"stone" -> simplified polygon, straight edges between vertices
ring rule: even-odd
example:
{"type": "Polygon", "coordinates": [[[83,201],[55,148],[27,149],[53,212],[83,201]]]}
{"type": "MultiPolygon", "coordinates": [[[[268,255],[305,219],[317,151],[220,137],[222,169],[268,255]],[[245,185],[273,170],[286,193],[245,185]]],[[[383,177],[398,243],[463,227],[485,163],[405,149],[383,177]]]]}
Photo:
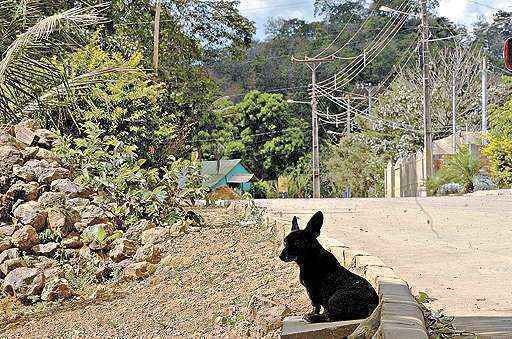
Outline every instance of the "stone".
{"type": "Polygon", "coordinates": [[[10,236],[14,233],[15,229],[16,228],[12,225],[6,225],[4,226],[0,226],[0,237],[6,237],[10,236]]]}
{"type": "Polygon", "coordinates": [[[167,228],[161,227],[156,227],[143,231],[141,235],[141,242],[143,245],[150,244],[155,244],[160,243],[166,240],[169,234],[169,230],[167,228]]]}
{"type": "Polygon", "coordinates": [[[95,276],[97,281],[102,282],[112,278],[115,269],[115,265],[112,262],[108,261],[102,261],[99,265],[95,272],[95,276]]]}
{"type": "Polygon", "coordinates": [[[32,182],[26,183],[22,181],[18,181],[13,185],[12,185],[6,193],[7,198],[12,198],[21,199],[25,201],[32,201],[37,200],[39,191],[39,186],[36,182],[32,182]]]}
{"type": "Polygon", "coordinates": [[[30,182],[35,180],[36,178],[32,169],[26,166],[22,166],[15,163],[12,167],[12,173],[17,177],[24,180],[26,182],[30,182]]]}
{"type": "Polygon", "coordinates": [[[93,224],[93,225],[86,227],[81,234],[81,239],[84,244],[91,244],[91,243],[96,241],[101,242],[99,243],[104,242],[109,234],[110,227],[106,224],[93,224]]]}
{"type": "Polygon", "coordinates": [[[79,210],[79,207],[84,207],[91,204],[91,202],[89,199],[78,197],[74,198],[72,198],[67,200],[67,206],[79,210]]]}
{"type": "Polygon", "coordinates": [[[44,274],[37,268],[19,267],[9,272],[5,278],[2,286],[2,290],[5,294],[16,297],[21,300],[23,300],[32,295],[39,295],[44,286],[44,274]]]}
{"type": "Polygon", "coordinates": [[[71,289],[67,280],[63,278],[56,278],[46,283],[42,291],[41,295],[41,299],[47,301],[53,301],[66,299],[72,297],[73,293],[71,289]]]}
{"type": "Polygon", "coordinates": [[[141,247],[138,249],[133,258],[136,262],[146,261],[151,263],[153,264],[157,264],[160,262],[161,258],[161,252],[160,248],[154,245],[149,244],[141,247]]]}
{"type": "Polygon", "coordinates": [[[41,206],[43,209],[52,208],[64,208],[66,203],[66,197],[63,193],[57,192],[45,192],[39,197],[38,201],[41,206]]]}
{"type": "Polygon", "coordinates": [[[51,151],[43,148],[38,147],[37,150],[37,151],[34,156],[36,159],[50,161],[58,161],[59,159],[57,155],[51,151]]]}
{"type": "Polygon", "coordinates": [[[123,273],[124,277],[129,279],[130,278],[137,279],[147,277],[153,273],[154,273],[156,269],[154,265],[148,262],[137,262],[139,263],[134,263],[130,264],[125,268],[123,273]]]}
{"type": "Polygon", "coordinates": [[[93,205],[86,205],[80,212],[81,222],[85,223],[88,226],[99,224],[105,224],[109,222],[109,219],[106,214],[100,207],[93,205]]]}
{"type": "Polygon", "coordinates": [[[369,254],[367,252],[360,250],[346,249],[343,251],[344,255],[344,261],[345,262],[341,263],[344,267],[350,267],[353,263],[355,257],[362,256],[368,256],[369,254]]]}
{"type": "Polygon", "coordinates": [[[19,124],[14,126],[14,130],[15,138],[19,141],[28,146],[30,146],[34,140],[35,136],[36,136],[33,130],[28,127],[24,125],[19,124]]]}
{"type": "Polygon", "coordinates": [[[385,265],[383,261],[381,259],[374,256],[356,256],[354,259],[355,268],[356,267],[379,266],[383,267],[385,265]]]}
{"type": "Polygon", "coordinates": [[[5,250],[2,252],[0,252],[0,264],[4,262],[6,260],[19,258],[20,256],[20,252],[18,248],[10,248],[12,249],[5,250]]]}
{"type": "Polygon", "coordinates": [[[65,270],[60,267],[52,267],[44,269],[44,275],[47,280],[51,280],[60,278],[64,278],[65,274],[65,270]]]}
{"type": "Polygon", "coordinates": [[[62,237],[65,237],[69,234],[75,230],[74,226],[77,220],[79,220],[79,215],[77,211],[73,210],[67,210],[59,208],[51,208],[47,210],[48,214],[47,219],[49,229],[56,233],[56,232],[60,233],[62,237]]]}
{"type": "Polygon", "coordinates": [[[14,259],[9,259],[4,261],[0,266],[0,271],[2,275],[2,277],[5,277],[8,273],[17,268],[21,267],[25,267],[27,266],[26,261],[20,258],[16,258],[14,259]]]}
{"type": "Polygon", "coordinates": [[[14,232],[12,236],[12,241],[15,246],[21,249],[26,250],[30,249],[38,243],[37,233],[35,228],[31,226],[27,225],[14,232]]]}
{"type": "Polygon", "coordinates": [[[20,205],[14,209],[13,214],[14,218],[23,225],[27,225],[31,226],[37,230],[41,230],[45,228],[45,225],[47,216],[47,212],[43,210],[39,202],[34,201],[30,201],[20,205]]]}
{"type": "Polygon", "coordinates": [[[382,321],[377,333],[375,337],[378,338],[389,339],[396,338],[419,339],[428,339],[425,329],[418,326],[413,326],[405,324],[396,323],[392,322],[382,321]]]}
{"type": "Polygon", "coordinates": [[[380,297],[383,301],[400,302],[411,302],[415,303],[415,300],[411,293],[410,289],[406,282],[401,279],[388,277],[377,277],[378,292],[380,297]]]}
{"type": "Polygon", "coordinates": [[[13,245],[10,237],[5,237],[7,238],[0,238],[0,253],[13,247],[13,245]]]}
{"type": "Polygon", "coordinates": [[[49,255],[55,252],[56,249],[59,248],[59,244],[55,242],[48,242],[50,243],[40,244],[36,245],[32,247],[32,251],[37,254],[45,255],[49,255]]]}
{"type": "Polygon", "coordinates": [[[145,231],[149,229],[155,228],[156,226],[154,223],[149,221],[145,219],[142,219],[129,227],[126,232],[126,237],[130,239],[136,240],[140,240],[141,234],[145,231]]]}
{"type": "Polygon", "coordinates": [[[45,147],[49,148],[53,147],[57,139],[57,135],[50,131],[45,129],[36,129],[34,132],[37,138],[37,144],[42,146],[45,147]]]}
{"type": "Polygon", "coordinates": [[[33,259],[33,260],[29,266],[37,268],[43,270],[59,265],[59,263],[57,260],[49,258],[43,255],[40,255],[33,259]]]}
{"type": "Polygon", "coordinates": [[[42,183],[49,184],[55,180],[64,178],[70,175],[70,171],[66,169],[61,167],[51,167],[49,168],[45,168],[37,172],[37,174],[38,182],[42,183]]]}
{"type": "Polygon", "coordinates": [[[112,243],[113,247],[109,253],[109,257],[115,262],[119,262],[125,259],[131,258],[136,253],[137,247],[135,242],[124,238],[119,238],[112,243]]]}
{"type": "Polygon", "coordinates": [[[61,241],[61,245],[65,248],[78,249],[82,247],[83,245],[83,243],[78,236],[73,236],[66,238],[61,241]]]}
{"type": "Polygon", "coordinates": [[[285,339],[297,339],[320,338],[342,338],[351,335],[363,320],[356,320],[333,322],[312,324],[307,322],[300,316],[291,316],[284,319],[280,338],[285,339]]]}
{"type": "Polygon", "coordinates": [[[82,190],[79,186],[69,179],[65,178],[66,179],[59,179],[52,181],[51,186],[51,190],[57,192],[63,193],[64,194],[69,198],[75,198],[79,196],[82,190]]]}
{"type": "Polygon", "coordinates": [[[18,166],[19,167],[23,164],[24,158],[22,151],[12,146],[8,145],[3,145],[0,141],[0,159],[3,159],[0,163],[0,173],[5,174],[13,172],[14,166],[18,166]]]}

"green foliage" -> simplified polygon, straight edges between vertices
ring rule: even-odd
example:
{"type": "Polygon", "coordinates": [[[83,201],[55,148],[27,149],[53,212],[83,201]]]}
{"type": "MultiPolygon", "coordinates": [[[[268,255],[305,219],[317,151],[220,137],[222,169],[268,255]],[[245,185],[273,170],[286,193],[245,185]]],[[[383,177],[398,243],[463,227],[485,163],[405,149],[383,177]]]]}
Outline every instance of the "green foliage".
{"type": "Polygon", "coordinates": [[[288,195],[291,198],[303,198],[312,197],[312,162],[310,154],[307,154],[287,170],[285,174],[289,178],[288,195]]]}
{"type": "Polygon", "coordinates": [[[242,158],[255,173],[257,177],[264,179],[269,178],[274,179],[285,170],[288,165],[296,162],[306,150],[306,136],[304,132],[306,128],[306,123],[292,115],[287,104],[282,95],[278,94],[261,93],[257,91],[252,91],[246,95],[243,101],[236,105],[235,109],[241,117],[238,126],[240,140],[226,144],[226,156],[242,158]]]}
{"type": "Polygon", "coordinates": [[[136,146],[127,145],[115,137],[106,134],[98,125],[89,122],[84,124],[85,134],[84,138],[78,138],[62,137],[59,145],[55,150],[65,164],[71,168],[75,176],[75,181],[84,187],[93,191],[102,193],[97,197],[98,203],[105,207],[121,222],[133,223],[141,219],[147,219],[162,224],[171,224],[181,215],[180,202],[184,199],[192,199],[202,196],[203,192],[198,164],[194,158],[192,161],[178,160],[172,163],[169,167],[160,169],[152,167],[144,168],[146,160],[138,156],[136,146]]]}
{"type": "Polygon", "coordinates": [[[277,198],[278,196],[277,188],[275,185],[268,181],[259,181],[254,183],[253,182],[250,192],[251,196],[255,199],[270,199],[277,198]]]}
{"type": "Polygon", "coordinates": [[[338,145],[331,146],[326,166],[328,173],[329,179],[332,184],[336,195],[340,196],[345,187],[349,186],[353,197],[380,197],[384,195],[384,174],[386,163],[384,156],[375,151],[364,135],[353,134],[343,138],[338,145]]]}
{"type": "Polygon", "coordinates": [[[512,138],[506,135],[500,136],[490,136],[488,145],[484,148],[483,153],[489,160],[490,173],[499,187],[504,188],[512,187],[512,138]]]}
{"type": "Polygon", "coordinates": [[[479,173],[482,168],[482,163],[476,156],[471,153],[468,146],[463,146],[458,150],[456,154],[447,157],[443,164],[442,168],[436,172],[436,173],[428,183],[427,181],[427,188],[430,194],[442,193],[440,191],[444,184],[452,183],[456,183],[462,186],[464,193],[472,192],[474,188],[473,181],[474,179],[479,173]]]}

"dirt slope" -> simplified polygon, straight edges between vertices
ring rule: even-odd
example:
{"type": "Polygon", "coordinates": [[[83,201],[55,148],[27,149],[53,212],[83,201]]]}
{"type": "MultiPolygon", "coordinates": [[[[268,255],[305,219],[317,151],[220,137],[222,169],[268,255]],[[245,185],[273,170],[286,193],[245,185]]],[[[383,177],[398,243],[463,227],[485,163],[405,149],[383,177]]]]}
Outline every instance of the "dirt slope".
{"type": "Polygon", "coordinates": [[[273,337],[278,333],[270,327],[252,318],[249,306],[252,296],[267,298],[276,302],[279,306],[274,307],[273,312],[282,310],[285,303],[293,314],[302,314],[310,309],[306,293],[298,281],[298,273],[296,265],[281,263],[277,257],[279,245],[272,234],[272,230],[259,224],[242,226],[225,210],[219,209],[204,214],[213,219],[205,224],[210,226],[168,242],[164,247],[167,256],[154,275],[147,279],[128,283],[109,289],[106,298],[82,302],[69,302],[64,305],[42,306],[34,314],[6,329],[0,336],[29,338],[34,337],[106,337],[205,336],[260,336],[265,333],[273,337]]]}

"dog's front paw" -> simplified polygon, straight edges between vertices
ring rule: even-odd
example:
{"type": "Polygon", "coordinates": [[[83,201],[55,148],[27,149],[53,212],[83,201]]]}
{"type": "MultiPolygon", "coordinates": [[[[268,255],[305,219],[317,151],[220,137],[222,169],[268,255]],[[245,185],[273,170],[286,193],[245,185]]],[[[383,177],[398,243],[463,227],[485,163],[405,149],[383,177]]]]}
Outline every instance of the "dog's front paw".
{"type": "Polygon", "coordinates": [[[303,318],[306,322],[311,323],[319,323],[328,321],[327,317],[323,314],[312,313],[308,313],[303,316],[303,318]]]}

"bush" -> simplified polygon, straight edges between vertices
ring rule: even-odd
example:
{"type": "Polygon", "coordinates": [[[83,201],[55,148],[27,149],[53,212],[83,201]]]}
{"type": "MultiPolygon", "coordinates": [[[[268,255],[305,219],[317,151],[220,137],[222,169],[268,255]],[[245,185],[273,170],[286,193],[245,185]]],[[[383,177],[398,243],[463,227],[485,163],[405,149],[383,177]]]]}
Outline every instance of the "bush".
{"type": "Polygon", "coordinates": [[[166,168],[145,168],[146,160],[138,156],[136,146],[125,144],[112,135],[104,135],[104,131],[96,124],[88,122],[83,125],[86,137],[74,139],[70,137],[61,137],[60,143],[54,150],[71,170],[77,183],[88,190],[101,193],[96,197],[97,202],[115,216],[116,222],[131,224],[141,219],[147,219],[159,224],[171,224],[181,217],[183,213],[180,203],[186,199],[194,199],[202,196],[204,192],[201,179],[199,166],[196,159],[189,160],[177,160],[173,162],[166,168]]]}
{"type": "Polygon", "coordinates": [[[484,174],[481,173],[479,174],[473,178],[473,181],[474,191],[494,190],[498,188],[496,184],[494,183],[490,177],[484,174]]]}
{"type": "Polygon", "coordinates": [[[277,188],[269,182],[267,181],[258,181],[260,182],[255,182],[252,186],[250,192],[251,196],[255,199],[263,199],[267,198],[269,199],[276,198],[278,197],[277,188]]]}
{"type": "Polygon", "coordinates": [[[463,186],[457,183],[446,183],[439,188],[438,193],[440,195],[459,194],[463,192],[463,186]]]}
{"type": "Polygon", "coordinates": [[[512,186],[512,139],[507,136],[491,136],[489,139],[489,144],[484,149],[482,153],[488,157],[490,164],[490,174],[500,188],[507,188],[512,186]]]}
{"type": "Polygon", "coordinates": [[[470,152],[468,146],[464,146],[459,149],[457,153],[448,157],[444,162],[443,166],[427,183],[427,189],[430,195],[441,194],[441,189],[445,184],[454,183],[461,185],[463,193],[468,193],[474,190],[473,180],[479,173],[482,167],[481,161],[470,152]]]}

